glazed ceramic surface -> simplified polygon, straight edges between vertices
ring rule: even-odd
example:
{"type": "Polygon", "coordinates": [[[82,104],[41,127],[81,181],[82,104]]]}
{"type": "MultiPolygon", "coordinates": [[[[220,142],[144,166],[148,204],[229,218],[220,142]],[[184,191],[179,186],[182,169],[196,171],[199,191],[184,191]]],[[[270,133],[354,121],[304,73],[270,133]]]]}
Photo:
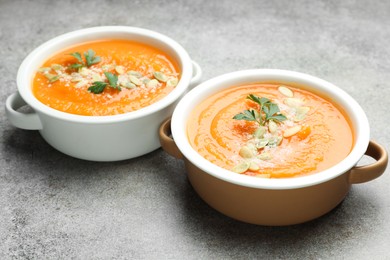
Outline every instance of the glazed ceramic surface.
{"type": "Polygon", "coordinates": [[[168,37],[152,31],[138,28],[121,26],[110,26],[90,28],[71,32],[57,37],[41,45],[28,55],[20,66],[17,76],[18,92],[9,96],[6,102],[6,109],[7,115],[12,124],[19,128],[31,130],[38,130],[46,141],[55,148],[64,153],[77,158],[96,161],[113,161],[127,159],[139,156],[157,149],[160,145],[158,138],[158,128],[162,121],[170,116],[177,102],[188,89],[199,82],[201,75],[201,70],[198,64],[192,61],[182,46],[168,37]],[[161,100],[151,105],[136,111],[112,116],[83,116],[66,113],[53,109],[43,104],[34,97],[31,90],[32,79],[38,68],[52,55],[70,46],[100,39],[121,39],[137,41],[153,46],[163,51],[177,62],[181,75],[179,83],[173,91],[161,100]],[[33,113],[22,113],[17,109],[27,104],[33,109],[33,113]]]}
{"type": "Polygon", "coordinates": [[[349,191],[351,184],[369,181],[381,175],[387,166],[387,152],[383,147],[369,139],[369,124],[364,112],[357,102],[345,92],[331,83],[312,76],[292,71],[262,69],[242,71],[226,74],[204,82],[185,95],[176,108],[173,114],[171,124],[168,120],[160,127],[160,138],[163,148],[172,155],[178,158],[184,159],[190,182],[201,197],[210,205],[219,211],[233,218],[250,223],[264,225],[289,225],[304,222],[320,216],[331,210],[341,202],[349,191]],[[276,82],[282,84],[289,84],[298,85],[308,90],[328,97],[335,103],[343,108],[350,119],[355,137],[355,142],[352,150],[346,158],[336,165],[321,172],[302,177],[278,179],[257,178],[235,173],[219,167],[206,160],[192,148],[187,138],[186,129],[186,124],[191,111],[204,99],[224,89],[240,85],[262,82],[276,82]],[[378,161],[371,165],[356,167],[357,163],[365,153],[378,161]],[[173,139],[169,137],[171,131],[173,139]]]}

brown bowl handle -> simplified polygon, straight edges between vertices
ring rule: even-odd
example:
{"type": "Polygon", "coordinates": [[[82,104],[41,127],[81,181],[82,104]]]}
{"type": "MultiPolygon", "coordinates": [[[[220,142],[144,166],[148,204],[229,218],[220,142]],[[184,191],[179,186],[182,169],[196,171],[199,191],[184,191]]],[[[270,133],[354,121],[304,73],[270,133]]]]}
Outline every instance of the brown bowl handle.
{"type": "Polygon", "coordinates": [[[351,169],[349,176],[349,183],[354,184],[362,183],[370,181],[378,177],[383,174],[387,166],[388,160],[388,156],[387,152],[384,147],[373,141],[370,141],[367,150],[365,154],[377,160],[375,163],[367,165],[361,166],[357,166],[351,169]]]}
{"type": "Polygon", "coordinates": [[[183,155],[178,148],[175,142],[171,136],[171,119],[167,119],[166,121],[161,124],[159,131],[159,137],[162,148],[169,154],[174,157],[180,159],[184,159],[183,155]]]}

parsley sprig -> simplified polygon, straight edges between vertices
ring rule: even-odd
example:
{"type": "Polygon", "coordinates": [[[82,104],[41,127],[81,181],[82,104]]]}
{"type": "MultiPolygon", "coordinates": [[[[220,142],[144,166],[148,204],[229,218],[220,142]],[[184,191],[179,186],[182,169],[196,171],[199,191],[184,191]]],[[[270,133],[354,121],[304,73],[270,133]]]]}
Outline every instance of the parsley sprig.
{"type": "Polygon", "coordinates": [[[88,88],[88,92],[89,91],[95,94],[99,94],[103,92],[106,87],[109,86],[120,91],[121,91],[121,87],[117,84],[118,80],[118,76],[110,72],[104,72],[105,75],[108,81],[109,82],[97,81],[93,82],[92,86],[88,88]]]}
{"type": "MultiPolygon", "coordinates": [[[[100,56],[96,56],[96,52],[94,50],[90,49],[89,50],[83,53],[84,57],[84,60],[82,56],[79,52],[70,53],[69,56],[70,55],[77,59],[78,63],[71,64],[69,67],[72,69],[79,69],[83,67],[89,67],[101,61],[101,57],[100,56]]],[[[102,93],[107,86],[108,86],[114,89],[121,91],[121,87],[118,84],[118,76],[110,72],[104,72],[108,82],[102,81],[97,81],[93,82],[91,86],[88,89],[91,93],[98,94],[102,93]]]]}
{"type": "Polygon", "coordinates": [[[93,82],[93,84],[88,88],[88,92],[89,91],[95,94],[99,94],[103,92],[105,88],[108,84],[108,83],[100,81],[95,81],[97,82],[93,82]]]}
{"type": "Polygon", "coordinates": [[[79,63],[75,63],[70,65],[70,68],[73,69],[79,69],[79,68],[87,66],[88,67],[92,66],[92,65],[100,62],[101,60],[100,56],[96,56],[96,52],[91,49],[87,50],[89,51],[83,53],[85,59],[85,63],[84,61],[81,54],[78,52],[71,53],[69,54],[77,59],[79,63]]]}
{"type": "Polygon", "coordinates": [[[264,126],[266,122],[272,120],[276,122],[281,122],[287,119],[283,114],[279,113],[280,110],[277,104],[270,101],[270,99],[263,97],[259,97],[250,93],[246,98],[258,104],[260,109],[258,110],[252,109],[246,110],[234,116],[233,119],[240,120],[252,121],[256,121],[259,125],[264,126]]]}

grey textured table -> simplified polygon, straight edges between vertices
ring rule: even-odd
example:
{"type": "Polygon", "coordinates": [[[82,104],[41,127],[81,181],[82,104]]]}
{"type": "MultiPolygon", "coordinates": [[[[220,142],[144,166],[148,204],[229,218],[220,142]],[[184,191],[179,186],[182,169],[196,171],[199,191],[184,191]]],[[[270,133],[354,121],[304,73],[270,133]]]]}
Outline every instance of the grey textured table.
{"type": "MultiPolygon", "coordinates": [[[[140,259],[196,259],[200,258],[239,259],[249,258],[310,259],[390,259],[390,213],[389,170],[380,178],[368,183],[354,186],[343,203],[327,215],[308,223],[287,227],[263,227],[238,222],[222,215],[211,208],[198,197],[187,180],[183,163],[170,157],[160,149],[140,158],[112,163],[96,163],[71,158],[55,150],[47,144],[36,131],[26,131],[14,128],[6,118],[4,109],[1,109],[0,144],[0,259],[140,259]]],[[[43,42],[63,33],[82,28],[103,25],[125,25],[147,28],[166,34],[183,45],[193,59],[200,64],[204,72],[203,81],[226,72],[251,68],[274,68],[294,70],[318,76],[339,86],[356,99],[366,111],[371,127],[371,138],[388,147],[390,143],[389,121],[390,87],[390,1],[337,1],[289,1],[145,1],[22,1],[0,0],[0,45],[1,103],[17,89],[15,80],[18,67],[26,55],[43,42]]]]}

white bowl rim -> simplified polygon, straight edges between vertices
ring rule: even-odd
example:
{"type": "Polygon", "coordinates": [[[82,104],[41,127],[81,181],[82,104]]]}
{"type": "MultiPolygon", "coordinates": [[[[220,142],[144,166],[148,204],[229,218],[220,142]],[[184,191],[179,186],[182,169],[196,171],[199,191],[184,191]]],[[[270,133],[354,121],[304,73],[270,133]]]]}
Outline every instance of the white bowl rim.
{"type": "MultiPolygon", "coordinates": [[[[345,173],[355,166],[364,154],[368,146],[370,134],[368,120],[363,109],[351,96],[341,89],[333,84],[319,78],[306,74],[293,71],[273,69],[253,69],[229,73],[213,78],[202,83],[190,91],[180,100],[173,113],[171,122],[172,136],[177,146],[186,159],[203,171],[219,179],[235,184],[246,187],[277,190],[302,188],[319,184],[335,178],[345,173]],[[320,91],[324,91],[336,99],[339,104],[345,109],[352,122],[355,127],[355,143],[353,148],[349,155],[339,163],[323,171],[309,175],[300,177],[277,179],[256,178],[252,176],[248,176],[234,173],[218,166],[205,159],[192,148],[187,138],[186,129],[188,114],[193,106],[199,103],[205,97],[210,96],[212,92],[220,86],[219,89],[227,88],[239,85],[231,82],[239,82],[249,78],[257,78],[262,77],[274,78],[274,81],[278,81],[278,78],[284,78],[290,80],[303,80],[323,87],[320,91]]],[[[261,80],[248,80],[252,83],[261,82],[261,80]]]]}
{"type": "Polygon", "coordinates": [[[138,118],[154,113],[163,109],[178,100],[186,91],[189,87],[193,71],[192,62],[186,50],[177,42],[167,36],[151,30],[137,27],[123,26],[100,26],[81,29],[62,34],[45,42],[33,50],[23,61],[19,68],[17,75],[17,88],[24,101],[36,111],[66,121],[90,124],[101,124],[121,122],[138,118]],[[181,76],[178,85],[167,95],[160,100],[150,105],[135,111],[121,114],[106,116],[86,116],[67,113],[52,108],[42,103],[32,94],[31,87],[30,73],[27,71],[31,70],[30,66],[43,55],[49,57],[55,53],[47,55],[46,49],[55,47],[55,46],[72,39],[79,39],[80,44],[85,39],[91,36],[101,35],[102,39],[108,38],[104,36],[112,33],[123,34],[131,34],[150,38],[158,41],[172,49],[177,55],[179,59],[178,62],[182,64],[181,76]]]}

